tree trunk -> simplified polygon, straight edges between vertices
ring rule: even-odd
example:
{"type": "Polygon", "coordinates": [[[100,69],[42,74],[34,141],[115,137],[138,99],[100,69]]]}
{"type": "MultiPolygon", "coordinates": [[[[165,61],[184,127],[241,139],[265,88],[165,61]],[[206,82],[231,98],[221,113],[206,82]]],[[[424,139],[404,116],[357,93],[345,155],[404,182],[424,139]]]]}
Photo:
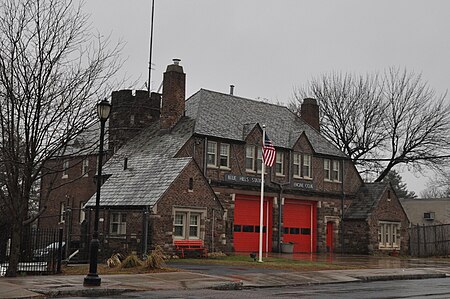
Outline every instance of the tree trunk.
{"type": "Polygon", "coordinates": [[[6,272],[6,276],[9,277],[15,277],[17,276],[18,264],[21,250],[20,249],[22,232],[23,228],[21,219],[13,219],[11,238],[11,244],[9,261],[9,265],[6,272]]]}

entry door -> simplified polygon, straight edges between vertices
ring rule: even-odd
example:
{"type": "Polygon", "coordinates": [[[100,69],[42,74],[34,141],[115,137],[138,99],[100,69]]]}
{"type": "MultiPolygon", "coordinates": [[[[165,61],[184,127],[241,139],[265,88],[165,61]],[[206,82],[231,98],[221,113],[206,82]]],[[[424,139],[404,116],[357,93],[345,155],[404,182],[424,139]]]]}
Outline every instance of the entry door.
{"type": "MultiPolygon", "coordinates": [[[[260,213],[260,198],[257,196],[251,196],[237,195],[235,199],[234,220],[234,227],[233,238],[235,251],[259,252],[259,235],[260,213]]],[[[272,198],[264,198],[263,215],[263,252],[271,252],[272,230],[272,198]]]]}
{"type": "Polygon", "coordinates": [[[327,252],[333,252],[333,248],[334,246],[333,242],[334,236],[334,223],[332,222],[328,222],[326,228],[326,242],[327,252]]]}

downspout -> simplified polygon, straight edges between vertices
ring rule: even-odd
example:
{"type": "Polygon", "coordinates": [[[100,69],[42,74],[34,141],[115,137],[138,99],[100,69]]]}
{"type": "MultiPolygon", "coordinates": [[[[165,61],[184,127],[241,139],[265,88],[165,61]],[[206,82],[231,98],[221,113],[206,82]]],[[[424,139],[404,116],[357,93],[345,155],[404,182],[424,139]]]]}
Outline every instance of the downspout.
{"type": "Polygon", "coordinates": [[[293,151],[291,149],[289,152],[288,179],[288,182],[282,184],[275,182],[271,182],[279,186],[279,190],[278,211],[278,232],[277,249],[280,254],[281,252],[281,246],[282,226],[282,211],[283,213],[282,198],[283,194],[284,186],[288,186],[291,184],[292,166],[292,155],[293,151]]]}
{"type": "Polygon", "coordinates": [[[204,149],[203,166],[203,173],[206,179],[207,173],[207,147],[208,139],[209,138],[205,137],[204,145],[204,149]]]}
{"type": "Polygon", "coordinates": [[[215,210],[213,207],[212,212],[212,221],[211,238],[211,252],[214,252],[214,245],[215,239],[214,241],[215,227],[215,210]]]}
{"type": "Polygon", "coordinates": [[[143,240],[142,252],[142,256],[145,257],[146,257],[148,250],[148,211],[148,207],[145,207],[143,210],[143,236],[142,240],[143,240]]]}
{"type": "Polygon", "coordinates": [[[344,186],[344,166],[345,160],[342,160],[341,181],[341,219],[340,223],[341,229],[341,253],[343,253],[345,252],[344,239],[344,201],[345,197],[344,186]]]}

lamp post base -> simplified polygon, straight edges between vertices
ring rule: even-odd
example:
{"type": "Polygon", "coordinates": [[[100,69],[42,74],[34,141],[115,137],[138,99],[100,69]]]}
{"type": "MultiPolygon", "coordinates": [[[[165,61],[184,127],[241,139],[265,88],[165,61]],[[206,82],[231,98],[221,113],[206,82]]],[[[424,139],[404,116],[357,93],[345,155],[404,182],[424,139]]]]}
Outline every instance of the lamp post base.
{"type": "Polygon", "coordinates": [[[96,274],[92,274],[90,273],[85,276],[84,279],[83,285],[88,287],[91,286],[100,286],[101,284],[101,278],[96,274]]]}

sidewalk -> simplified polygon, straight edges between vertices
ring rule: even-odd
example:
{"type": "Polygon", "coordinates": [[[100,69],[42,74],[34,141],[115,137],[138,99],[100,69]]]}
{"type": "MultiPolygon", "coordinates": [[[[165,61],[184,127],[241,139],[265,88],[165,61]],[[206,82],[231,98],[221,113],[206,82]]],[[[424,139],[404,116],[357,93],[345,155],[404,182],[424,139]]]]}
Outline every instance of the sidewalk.
{"type": "MultiPolygon", "coordinates": [[[[444,263],[438,263],[434,264],[424,263],[423,267],[399,268],[379,268],[359,270],[335,270],[299,272],[275,270],[271,271],[229,272],[224,269],[223,275],[211,275],[196,271],[170,272],[148,274],[126,275],[100,275],[102,282],[100,287],[87,288],[83,286],[84,275],[66,276],[61,275],[47,276],[31,276],[11,278],[0,278],[0,298],[42,298],[62,296],[76,296],[80,297],[117,295],[124,292],[177,289],[202,289],[206,288],[219,289],[235,289],[259,287],[276,287],[363,281],[438,278],[447,277],[450,273],[450,264],[444,263]]],[[[410,264],[416,266],[417,262],[410,264]]]]}

